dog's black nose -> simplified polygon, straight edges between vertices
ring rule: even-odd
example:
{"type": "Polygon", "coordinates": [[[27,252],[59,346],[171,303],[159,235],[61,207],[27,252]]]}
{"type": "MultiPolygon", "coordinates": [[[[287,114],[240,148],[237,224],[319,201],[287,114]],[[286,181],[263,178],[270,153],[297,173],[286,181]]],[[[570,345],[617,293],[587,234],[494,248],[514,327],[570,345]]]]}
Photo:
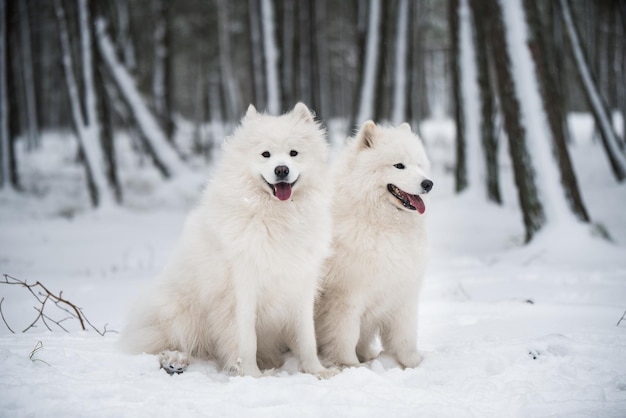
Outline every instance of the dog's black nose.
{"type": "Polygon", "coordinates": [[[430,192],[433,186],[433,182],[430,180],[424,180],[423,182],[422,180],[421,186],[426,193],[430,192]]]}
{"type": "Polygon", "coordinates": [[[288,167],[284,165],[280,165],[275,168],[274,172],[277,178],[278,179],[282,179],[286,178],[289,174],[289,169],[288,167]]]}

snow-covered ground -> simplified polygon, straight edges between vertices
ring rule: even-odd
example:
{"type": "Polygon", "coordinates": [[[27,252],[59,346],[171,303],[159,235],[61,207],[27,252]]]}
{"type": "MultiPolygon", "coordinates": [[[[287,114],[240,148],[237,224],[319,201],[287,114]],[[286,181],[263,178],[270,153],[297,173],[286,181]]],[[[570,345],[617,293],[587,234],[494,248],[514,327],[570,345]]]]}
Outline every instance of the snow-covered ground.
{"type": "MultiPolygon", "coordinates": [[[[130,356],[117,351],[117,334],[79,331],[76,323],[64,322],[71,332],[48,331],[41,325],[25,334],[20,332],[36,318],[35,301],[25,289],[1,284],[2,311],[8,324],[19,333],[13,334],[0,321],[0,417],[192,417],[196,416],[317,417],[463,417],[556,416],[579,417],[626,417],[626,319],[616,326],[626,308],[626,185],[615,184],[600,144],[592,141],[585,115],[571,119],[576,144],[571,149],[585,201],[595,222],[611,234],[613,243],[591,236],[590,228],[554,226],[526,247],[522,245],[523,230],[510,177],[510,164],[503,160],[503,193],[507,202],[500,208],[471,195],[452,195],[450,123],[433,121],[421,127],[433,159],[435,187],[428,210],[432,243],[432,258],[421,298],[419,344],[425,360],[417,369],[402,370],[385,356],[364,367],[345,370],[335,377],[324,381],[297,372],[292,358],[275,375],[258,379],[225,375],[213,362],[195,362],[183,375],[169,376],[159,369],[154,355],[130,356]]],[[[140,162],[120,140],[122,175],[129,204],[123,209],[89,212],[75,157],[74,142],[59,134],[46,136],[42,152],[21,156],[23,177],[31,196],[0,195],[0,272],[33,283],[37,280],[82,308],[88,318],[98,329],[121,330],[126,312],[141,286],[159,272],[171,251],[200,180],[187,178],[186,183],[162,185],[149,168],[137,169],[140,162]]]]}

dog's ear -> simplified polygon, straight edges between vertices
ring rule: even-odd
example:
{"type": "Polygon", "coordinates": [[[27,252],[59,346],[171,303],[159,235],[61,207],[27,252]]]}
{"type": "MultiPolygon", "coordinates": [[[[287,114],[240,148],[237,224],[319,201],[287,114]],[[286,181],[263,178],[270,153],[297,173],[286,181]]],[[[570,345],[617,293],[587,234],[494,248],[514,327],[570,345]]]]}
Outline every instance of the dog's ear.
{"type": "Polygon", "coordinates": [[[302,120],[307,123],[314,123],[314,117],[312,113],[309,109],[304,103],[300,102],[298,102],[295,106],[293,110],[293,114],[298,118],[302,120]]]}
{"type": "Polygon", "coordinates": [[[376,132],[377,127],[374,121],[368,120],[362,126],[357,135],[356,139],[358,144],[360,148],[369,148],[373,147],[374,143],[374,139],[376,132]]]}
{"type": "Polygon", "coordinates": [[[405,122],[401,124],[400,123],[399,128],[408,132],[412,132],[411,129],[410,125],[407,123],[405,122]]]}
{"type": "Polygon", "coordinates": [[[246,112],[245,117],[246,118],[252,118],[256,116],[257,116],[257,111],[254,105],[250,104],[246,112]]]}

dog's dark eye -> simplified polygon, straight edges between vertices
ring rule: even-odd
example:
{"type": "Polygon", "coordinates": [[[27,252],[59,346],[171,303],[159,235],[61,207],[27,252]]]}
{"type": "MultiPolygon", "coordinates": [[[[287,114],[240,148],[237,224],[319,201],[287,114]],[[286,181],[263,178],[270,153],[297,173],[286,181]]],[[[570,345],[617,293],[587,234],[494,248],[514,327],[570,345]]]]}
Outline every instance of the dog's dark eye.
{"type": "Polygon", "coordinates": [[[261,155],[265,158],[269,158],[271,155],[269,151],[264,151],[261,155]]]}
{"type": "Polygon", "coordinates": [[[396,163],[398,164],[394,164],[394,167],[398,169],[405,169],[405,165],[402,163],[396,163]]]}
{"type": "Polygon", "coordinates": [[[294,150],[291,150],[290,152],[290,156],[293,157],[297,156],[298,155],[298,151],[294,150]]]}

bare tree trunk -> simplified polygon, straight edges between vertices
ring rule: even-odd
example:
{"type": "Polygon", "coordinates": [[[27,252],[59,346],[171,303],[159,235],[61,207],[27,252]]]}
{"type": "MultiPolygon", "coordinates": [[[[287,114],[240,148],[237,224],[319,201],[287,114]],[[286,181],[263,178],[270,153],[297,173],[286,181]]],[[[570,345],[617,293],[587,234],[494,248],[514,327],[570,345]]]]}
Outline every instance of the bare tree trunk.
{"type": "Polygon", "coordinates": [[[485,31],[485,26],[477,19],[485,15],[485,3],[481,0],[470,0],[469,3],[474,19],[474,39],[477,67],[478,72],[477,77],[480,95],[481,111],[481,127],[482,147],[485,159],[486,173],[486,184],[487,196],[490,201],[500,204],[502,200],[500,192],[498,162],[497,158],[498,150],[498,140],[496,134],[494,123],[494,119],[496,114],[494,94],[492,88],[492,83],[490,71],[490,59],[487,46],[490,40],[485,31]]]}
{"type": "Polygon", "coordinates": [[[249,31],[250,35],[251,65],[250,71],[251,75],[253,90],[253,98],[252,102],[258,110],[265,108],[266,104],[265,71],[263,60],[263,48],[261,28],[261,21],[259,0],[248,0],[248,10],[250,27],[249,31]]]}
{"type": "Polygon", "coordinates": [[[7,90],[8,86],[7,79],[7,65],[8,59],[6,39],[7,39],[7,16],[5,4],[6,0],[0,0],[0,190],[6,190],[12,188],[10,177],[10,150],[9,123],[9,104],[7,90]]]}
{"type": "Polygon", "coordinates": [[[496,76],[500,101],[504,118],[504,123],[507,134],[514,175],[525,228],[526,242],[530,241],[546,222],[544,210],[539,198],[535,179],[536,175],[531,164],[531,160],[527,147],[527,135],[526,130],[522,123],[520,104],[516,95],[515,81],[512,72],[511,60],[507,44],[502,12],[498,0],[486,0],[488,9],[484,18],[488,25],[491,42],[492,55],[499,58],[495,63],[496,76]]]}
{"type": "Polygon", "coordinates": [[[310,15],[310,2],[313,0],[298,0],[298,41],[297,45],[298,51],[297,76],[298,80],[297,89],[297,97],[302,101],[306,103],[310,106],[313,100],[312,87],[312,55],[310,38],[312,33],[310,15]]]}
{"type": "Polygon", "coordinates": [[[423,49],[423,29],[426,18],[424,16],[424,7],[422,2],[409,1],[409,6],[411,21],[411,52],[409,56],[410,80],[410,87],[407,91],[408,98],[407,101],[410,107],[410,117],[413,122],[414,130],[419,130],[420,122],[425,118],[427,113],[425,95],[426,91],[425,74],[425,55],[423,49]]]}
{"type": "Polygon", "coordinates": [[[391,121],[397,125],[407,120],[407,116],[406,106],[407,70],[408,28],[409,9],[408,0],[399,0],[396,21],[396,29],[395,62],[394,66],[395,70],[394,82],[393,103],[391,121]]]}
{"type": "Polygon", "coordinates": [[[239,87],[235,75],[232,56],[230,35],[229,31],[230,25],[229,10],[229,2],[226,0],[216,0],[218,15],[219,60],[221,79],[224,84],[226,101],[225,107],[227,120],[234,123],[243,111],[241,103],[241,97],[239,87]]]}
{"type": "Polygon", "coordinates": [[[281,77],[282,84],[281,86],[282,98],[281,102],[287,104],[291,103],[296,101],[296,86],[297,84],[295,68],[296,63],[295,56],[295,46],[297,38],[296,21],[296,0],[283,0],[282,37],[282,45],[281,66],[282,70],[281,77]]]}
{"type": "Polygon", "coordinates": [[[144,102],[133,79],[116,57],[115,50],[106,30],[104,21],[100,19],[96,23],[97,36],[99,51],[114,82],[120,95],[126,103],[141,133],[144,147],[151,157],[154,164],[163,176],[167,178],[185,173],[189,171],[162,131],[155,117],[144,102]]]}
{"type": "Polygon", "coordinates": [[[356,124],[360,124],[369,119],[375,118],[375,104],[376,82],[378,78],[379,62],[379,42],[381,35],[381,19],[382,9],[380,0],[369,0],[368,15],[368,22],[366,26],[366,37],[364,57],[362,81],[358,88],[360,92],[359,97],[357,101],[356,124]]]}
{"type": "Polygon", "coordinates": [[[523,0],[530,36],[528,43],[531,54],[535,62],[536,72],[547,117],[552,136],[552,148],[557,160],[562,185],[570,208],[577,217],[588,223],[590,219],[580,194],[576,175],[572,166],[567,147],[566,135],[563,130],[565,126],[564,120],[565,118],[561,111],[561,100],[560,93],[557,87],[557,81],[550,71],[548,61],[548,55],[544,35],[547,29],[542,26],[536,0],[523,0]]]}
{"type": "MultiPolygon", "coordinates": [[[[62,52],[62,59],[73,121],[85,170],[86,177],[89,194],[92,206],[96,207],[100,205],[101,196],[100,192],[102,184],[96,180],[97,173],[95,171],[94,156],[90,154],[89,150],[97,148],[86,142],[93,138],[88,133],[86,120],[83,113],[78,84],[74,71],[74,61],[70,41],[68,24],[63,6],[61,0],[55,0],[54,4],[59,30],[60,43],[62,52]]],[[[81,52],[85,52],[81,47],[81,52]]],[[[87,112],[91,112],[88,108],[87,112]]]]}
{"type": "Polygon", "coordinates": [[[155,24],[153,36],[154,50],[154,60],[152,86],[153,102],[155,114],[168,140],[173,144],[174,124],[172,116],[171,81],[171,13],[169,0],[152,0],[152,5],[155,24]]]}
{"type": "Polygon", "coordinates": [[[455,190],[458,193],[468,188],[465,129],[461,73],[462,71],[460,59],[460,45],[459,0],[450,0],[448,4],[448,11],[449,27],[451,42],[451,63],[452,81],[454,101],[454,111],[456,126],[456,157],[455,180],[455,190]]]}
{"type": "Polygon", "coordinates": [[[132,74],[135,72],[137,64],[134,42],[132,37],[130,28],[131,26],[130,22],[129,1],[131,0],[116,0],[115,2],[117,14],[117,26],[116,43],[121,51],[122,61],[127,69],[132,74]]]}
{"type": "Polygon", "coordinates": [[[570,11],[568,0],[560,0],[559,4],[561,13],[573,58],[576,64],[576,68],[590,107],[593,114],[596,125],[600,132],[605,151],[609,160],[615,178],[620,182],[626,178],[626,158],[620,148],[619,142],[612,126],[610,115],[605,104],[603,102],[595,80],[592,74],[579,39],[578,33],[570,11]]]}
{"type": "Polygon", "coordinates": [[[328,19],[325,1],[320,0],[313,3],[315,20],[315,26],[313,34],[316,62],[315,70],[318,82],[317,91],[319,97],[316,101],[315,106],[315,111],[320,119],[325,120],[336,113],[332,107],[332,96],[330,74],[330,68],[327,24],[328,19]]]}
{"type": "MultiPolygon", "coordinates": [[[[112,190],[116,202],[121,204],[123,195],[122,188],[118,173],[117,161],[115,152],[113,110],[112,98],[107,93],[106,68],[98,48],[93,48],[93,58],[95,94],[97,102],[97,124],[100,128],[101,132],[101,139],[104,157],[105,167],[105,171],[109,185],[112,190]]],[[[95,18],[98,14],[97,5],[92,1],[90,9],[91,21],[89,22],[91,29],[95,24],[95,18]]],[[[94,40],[92,35],[92,46],[94,40]]],[[[91,33],[93,35],[94,31],[92,29],[91,33]]]]}
{"type": "Polygon", "coordinates": [[[267,88],[267,108],[270,113],[276,115],[281,112],[280,96],[280,86],[278,78],[278,50],[275,35],[274,5],[272,0],[261,0],[262,31],[263,35],[264,47],[266,84],[267,88]]]}
{"type": "Polygon", "coordinates": [[[376,47],[378,56],[376,73],[377,75],[374,80],[374,95],[372,99],[374,103],[374,114],[373,118],[376,120],[389,120],[391,115],[392,98],[393,86],[392,82],[393,76],[393,48],[386,45],[393,45],[395,25],[393,19],[395,15],[395,9],[396,1],[383,1],[380,6],[381,7],[380,18],[380,33],[376,47]]]}
{"type": "Polygon", "coordinates": [[[26,107],[25,113],[26,117],[26,129],[27,149],[31,150],[40,146],[38,122],[37,107],[35,91],[35,82],[33,72],[32,50],[30,33],[31,29],[27,3],[25,0],[17,1],[19,7],[20,25],[20,39],[23,76],[24,100],[26,107]]]}

